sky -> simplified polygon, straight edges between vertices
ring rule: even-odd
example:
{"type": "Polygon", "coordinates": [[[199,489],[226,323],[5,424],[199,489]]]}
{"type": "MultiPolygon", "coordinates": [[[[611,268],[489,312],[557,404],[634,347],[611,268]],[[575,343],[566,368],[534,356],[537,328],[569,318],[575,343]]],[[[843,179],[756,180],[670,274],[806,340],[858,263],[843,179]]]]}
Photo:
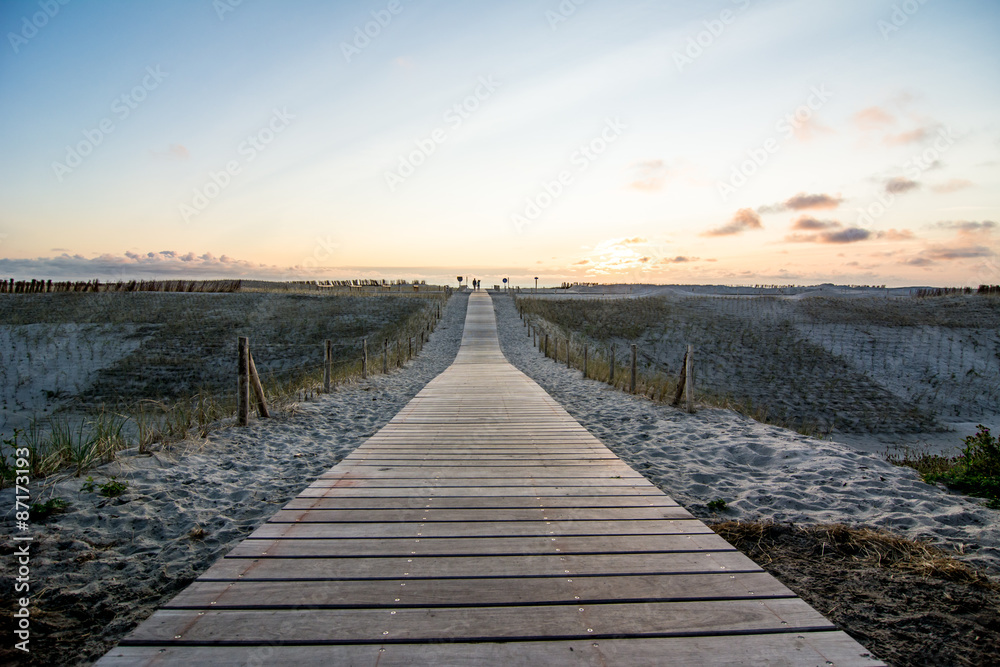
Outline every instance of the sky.
{"type": "Polygon", "coordinates": [[[0,5],[0,277],[91,279],[250,277],[270,279],[400,278],[453,283],[458,275],[521,285],[569,282],[693,284],[843,284],[959,286],[1000,283],[1000,8],[996,0],[699,0],[640,2],[596,0],[482,1],[157,0],[153,1],[3,0],[0,5]]]}

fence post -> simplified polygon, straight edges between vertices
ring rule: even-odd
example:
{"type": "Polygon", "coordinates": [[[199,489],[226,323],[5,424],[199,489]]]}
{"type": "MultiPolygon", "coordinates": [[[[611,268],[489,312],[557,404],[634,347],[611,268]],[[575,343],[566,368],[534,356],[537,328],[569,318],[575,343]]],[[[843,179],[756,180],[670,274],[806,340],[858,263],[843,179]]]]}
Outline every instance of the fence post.
{"type": "Polygon", "coordinates": [[[686,349],[684,359],[681,366],[679,379],[675,395],[671,405],[678,406],[685,389],[688,363],[688,357],[691,351],[686,349]]]}
{"type": "Polygon", "coordinates": [[[637,380],[637,344],[633,343],[631,347],[632,357],[631,358],[630,393],[634,394],[636,390],[637,380]]]}
{"type": "Polygon", "coordinates": [[[241,336],[238,339],[238,399],[237,422],[239,426],[247,426],[249,418],[249,343],[247,337],[241,336]]]}
{"type": "Polygon", "coordinates": [[[615,381],[615,348],[612,343],[610,350],[610,362],[609,383],[614,387],[615,381]]]}
{"type": "Polygon", "coordinates": [[[685,366],[687,379],[685,387],[686,403],[686,408],[689,413],[694,412],[694,386],[693,363],[693,345],[689,343],[686,358],[686,362],[685,366]]]}
{"type": "Polygon", "coordinates": [[[384,338],[383,359],[382,370],[384,374],[388,373],[388,350],[389,340],[384,338]]]}
{"type": "Polygon", "coordinates": [[[549,345],[549,337],[548,333],[545,334],[544,343],[544,354],[547,358],[548,355],[549,345]]]}
{"type": "Polygon", "coordinates": [[[413,355],[413,337],[409,337],[408,340],[408,360],[412,359],[413,355]]]}
{"type": "Polygon", "coordinates": [[[583,375],[586,379],[588,375],[588,347],[586,343],[584,346],[583,375]]]}
{"type": "Polygon", "coordinates": [[[571,338],[567,338],[566,351],[566,362],[567,368],[571,368],[571,338]]]}
{"type": "Polygon", "coordinates": [[[332,344],[330,339],[325,340],[324,367],[324,393],[330,393],[331,389],[332,344]]]}
{"type": "Polygon", "coordinates": [[[366,379],[367,377],[368,354],[367,345],[367,338],[363,339],[362,354],[362,368],[361,373],[362,379],[366,379]]]}
{"type": "Polygon", "coordinates": [[[258,416],[262,418],[269,418],[270,416],[266,405],[266,401],[263,388],[259,378],[252,355],[249,352],[249,345],[248,350],[249,371],[251,387],[253,390],[257,406],[258,416]]]}
{"type": "Polygon", "coordinates": [[[398,368],[402,367],[401,346],[401,342],[397,337],[396,346],[396,367],[398,368]]]}

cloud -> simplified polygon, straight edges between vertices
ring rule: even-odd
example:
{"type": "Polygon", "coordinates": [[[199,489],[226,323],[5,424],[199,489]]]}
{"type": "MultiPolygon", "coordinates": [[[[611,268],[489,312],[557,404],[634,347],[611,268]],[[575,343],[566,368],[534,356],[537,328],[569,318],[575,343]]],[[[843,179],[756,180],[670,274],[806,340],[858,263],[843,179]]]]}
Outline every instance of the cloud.
{"type": "Polygon", "coordinates": [[[878,130],[890,125],[893,125],[896,121],[895,117],[878,106],[873,106],[862,110],[853,115],[853,119],[856,125],[863,130],[878,130]]]}
{"type": "Polygon", "coordinates": [[[393,59],[393,64],[400,68],[410,70],[415,68],[416,65],[411,56],[401,56],[393,59]]]}
{"type": "Polygon", "coordinates": [[[915,237],[912,231],[908,230],[902,230],[890,229],[885,231],[881,231],[876,233],[877,238],[893,242],[913,240],[915,237]]]}
{"type": "Polygon", "coordinates": [[[993,221],[985,220],[987,221],[942,221],[934,224],[933,227],[940,229],[955,230],[962,234],[989,233],[998,228],[998,224],[993,221]]]}
{"type": "Polygon", "coordinates": [[[632,238],[621,239],[616,242],[625,245],[635,245],[648,243],[648,240],[646,238],[638,237],[634,237],[632,238]]]}
{"type": "Polygon", "coordinates": [[[971,181],[964,179],[951,179],[949,181],[931,186],[931,188],[934,192],[943,194],[948,193],[952,193],[973,186],[971,181]]]}
{"type": "Polygon", "coordinates": [[[170,144],[167,150],[163,152],[157,151],[150,151],[155,157],[173,159],[186,160],[190,158],[190,152],[186,147],[180,144],[170,144]]]}
{"type": "Polygon", "coordinates": [[[738,234],[748,230],[755,230],[764,229],[759,215],[751,209],[750,208],[739,209],[730,222],[724,226],[702,233],[702,236],[724,236],[738,234]]]}
{"type": "Polygon", "coordinates": [[[996,253],[986,246],[976,245],[954,246],[942,245],[935,245],[922,252],[922,255],[933,260],[944,260],[944,261],[987,257],[991,257],[996,253]]]}
{"type": "Polygon", "coordinates": [[[758,212],[764,214],[784,212],[790,210],[798,211],[802,210],[817,209],[823,210],[830,209],[836,209],[844,201],[842,197],[825,194],[824,193],[814,194],[799,193],[791,197],[784,202],[759,207],[758,212]]]}
{"type": "Polygon", "coordinates": [[[903,177],[895,177],[886,182],[885,187],[886,192],[893,194],[903,194],[914,189],[919,189],[920,185],[918,182],[907,179],[903,177]]]}
{"type": "Polygon", "coordinates": [[[579,266],[586,265],[590,263],[590,259],[584,259],[573,263],[574,266],[579,266]]]}
{"type": "Polygon", "coordinates": [[[887,134],[883,139],[883,143],[890,146],[898,146],[924,142],[928,138],[933,135],[934,127],[921,127],[909,131],[896,134],[887,134]]]}
{"type": "Polygon", "coordinates": [[[821,124],[815,115],[803,121],[796,119],[797,123],[793,125],[793,132],[796,140],[802,142],[808,142],[822,134],[830,134],[834,132],[832,129],[821,124]]]}
{"type": "Polygon", "coordinates": [[[784,237],[786,242],[805,243],[840,244],[854,243],[867,240],[873,235],[869,230],[858,228],[848,228],[836,231],[827,231],[817,234],[795,234],[784,237]]]}
{"type": "Polygon", "coordinates": [[[632,169],[636,172],[636,179],[631,182],[628,187],[632,189],[648,192],[652,192],[662,190],[670,171],[663,160],[650,160],[637,163],[632,169]]]}
{"type": "Polygon", "coordinates": [[[170,250],[156,252],[138,253],[131,251],[118,255],[107,253],[90,258],[77,254],[63,253],[55,257],[20,259],[0,259],[0,274],[26,277],[42,277],[63,280],[84,280],[96,278],[104,280],[120,280],[157,278],[164,279],[234,278],[243,277],[289,279],[296,275],[292,269],[257,263],[225,256],[217,258],[209,252],[198,256],[191,252],[183,254],[170,250]]]}
{"type": "Polygon", "coordinates": [[[662,265],[686,263],[698,261],[701,258],[695,257],[681,256],[677,256],[672,258],[667,258],[661,259],[658,263],[662,265]]]}
{"type": "Polygon", "coordinates": [[[814,231],[842,227],[841,223],[834,220],[820,220],[804,214],[793,223],[792,229],[801,230],[807,230],[814,231]]]}

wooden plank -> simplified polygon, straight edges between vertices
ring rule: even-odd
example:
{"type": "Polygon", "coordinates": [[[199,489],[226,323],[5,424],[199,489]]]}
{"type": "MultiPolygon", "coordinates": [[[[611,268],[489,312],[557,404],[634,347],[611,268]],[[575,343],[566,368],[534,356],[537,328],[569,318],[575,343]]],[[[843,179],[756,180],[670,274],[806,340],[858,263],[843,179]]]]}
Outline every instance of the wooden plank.
{"type": "Polygon", "coordinates": [[[597,487],[551,486],[485,487],[472,490],[461,488],[435,487],[431,484],[402,491],[390,488],[364,487],[348,484],[330,487],[310,487],[301,492],[300,497],[335,497],[339,496],[354,497],[398,497],[402,495],[421,497],[433,496],[438,497],[505,497],[514,496],[537,497],[560,497],[607,495],[641,497],[662,495],[655,487],[597,487]],[[417,494],[417,488],[423,492],[417,494]]]}
{"type": "Polygon", "coordinates": [[[196,581],[163,608],[300,608],[387,608],[480,605],[512,605],[570,603],[597,603],[617,601],[663,601],[795,597],[790,591],[766,572],[731,574],[722,573],[661,575],[523,578],[349,580],[296,582],[282,581],[196,581]]]}
{"type": "Polygon", "coordinates": [[[665,519],[688,518],[690,514],[678,506],[672,507],[605,508],[539,508],[479,509],[453,509],[430,507],[406,509],[362,509],[358,510],[333,508],[293,509],[279,510],[268,522],[284,523],[337,522],[371,522],[375,523],[404,522],[418,523],[423,522],[546,521],[639,521],[665,519]]]}
{"type": "Polygon", "coordinates": [[[202,575],[203,579],[233,580],[238,578],[265,580],[316,579],[486,577],[517,577],[566,575],[570,577],[590,575],[749,572],[761,571],[757,565],[737,551],[713,552],[643,554],[639,557],[628,555],[571,555],[551,554],[528,556],[485,556],[433,557],[333,558],[272,558],[246,559],[227,556],[214,564],[202,575]]]}
{"type": "Polygon", "coordinates": [[[639,535],[712,533],[711,529],[692,517],[688,519],[653,521],[613,521],[609,522],[581,521],[552,524],[552,522],[521,522],[419,523],[297,523],[287,524],[268,522],[256,529],[249,537],[260,538],[277,537],[300,538],[340,537],[345,538],[386,537],[462,537],[588,535],[639,535]]]}
{"type": "Polygon", "coordinates": [[[484,508],[499,509],[533,507],[569,508],[648,507],[677,507],[677,503],[667,496],[661,495],[625,496],[610,495],[574,496],[569,498],[549,497],[539,500],[532,496],[460,497],[446,497],[420,498],[415,496],[370,498],[360,497],[297,497],[285,504],[285,509],[318,509],[322,508],[343,509],[393,509],[431,506],[442,509],[471,509],[484,508]]]}
{"type": "Polygon", "coordinates": [[[377,665],[381,667],[495,667],[499,665],[544,665],[548,667],[607,667],[611,665],[662,665],[667,658],[674,665],[712,665],[716,667],[741,667],[766,664],[772,667],[798,667],[806,665],[849,667],[874,667],[885,666],[842,632],[823,632],[746,635],[737,638],[713,636],[552,641],[463,643],[389,643],[381,645],[306,646],[270,645],[250,646],[235,650],[225,647],[184,646],[156,647],[117,647],[99,663],[111,667],[139,665],[187,666],[194,664],[209,664],[219,667],[232,667],[249,664],[289,664],[322,667],[333,665],[377,665]]]}
{"type": "Polygon", "coordinates": [[[444,538],[400,538],[352,539],[318,538],[308,539],[256,538],[244,540],[228,554],[233,557],[374,557],[419,555],[424,556],[492,555],[571,554],[615,554],[665,552],[703,550],[724,551],[733,550],[732,546],[718,535],[710,534],[693,535],[659,535],[544,537],[444,538]]]}
{"type": "Polygon", "coordinates": [[[538,638],[599,640],[628,636],[683,636],[693,634],[727,634],[767,631],[784,633],[835,629],[833,625],[799,598],[787,599],[668,602],[612,603],[498,607],[401,608],[393,611],[364,609],[227,610],[223,611],[159,610],[121,644],[138,645],[167,641],[179,643],[303,642],[316,643],[379,643],[395,641],[469,639],[480,641],[521,640],[538,638]]]}

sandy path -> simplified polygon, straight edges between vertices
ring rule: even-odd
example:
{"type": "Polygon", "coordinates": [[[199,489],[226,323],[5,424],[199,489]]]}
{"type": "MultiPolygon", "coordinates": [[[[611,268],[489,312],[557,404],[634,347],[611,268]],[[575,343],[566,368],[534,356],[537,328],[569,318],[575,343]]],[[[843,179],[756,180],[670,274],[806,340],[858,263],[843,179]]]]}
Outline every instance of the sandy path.
{"type": "Polygon", "coordinates": [[[880,527],[909,537],[932,540],[964,553],[966,559],[1000,575],[1000,512],[981,507],[977,501],[922,482],[913,469],[892,466],[879,457],[836,443],[807,437],[790,430],[762,424],[727,410],[706,407],[694,415],[617,391],[600,382],[582,379],[582,373],[550,360],[534,349],[510,299],[497,295],[495,302],[501,346],[508,360],[537,382],[616,454],[700,518],[713,518],[706,504],[719,497],[727,501],[730,509],[716,516],[720,519],[748,519],[763,518],[800,523],[839,522],[880,527]]]}

